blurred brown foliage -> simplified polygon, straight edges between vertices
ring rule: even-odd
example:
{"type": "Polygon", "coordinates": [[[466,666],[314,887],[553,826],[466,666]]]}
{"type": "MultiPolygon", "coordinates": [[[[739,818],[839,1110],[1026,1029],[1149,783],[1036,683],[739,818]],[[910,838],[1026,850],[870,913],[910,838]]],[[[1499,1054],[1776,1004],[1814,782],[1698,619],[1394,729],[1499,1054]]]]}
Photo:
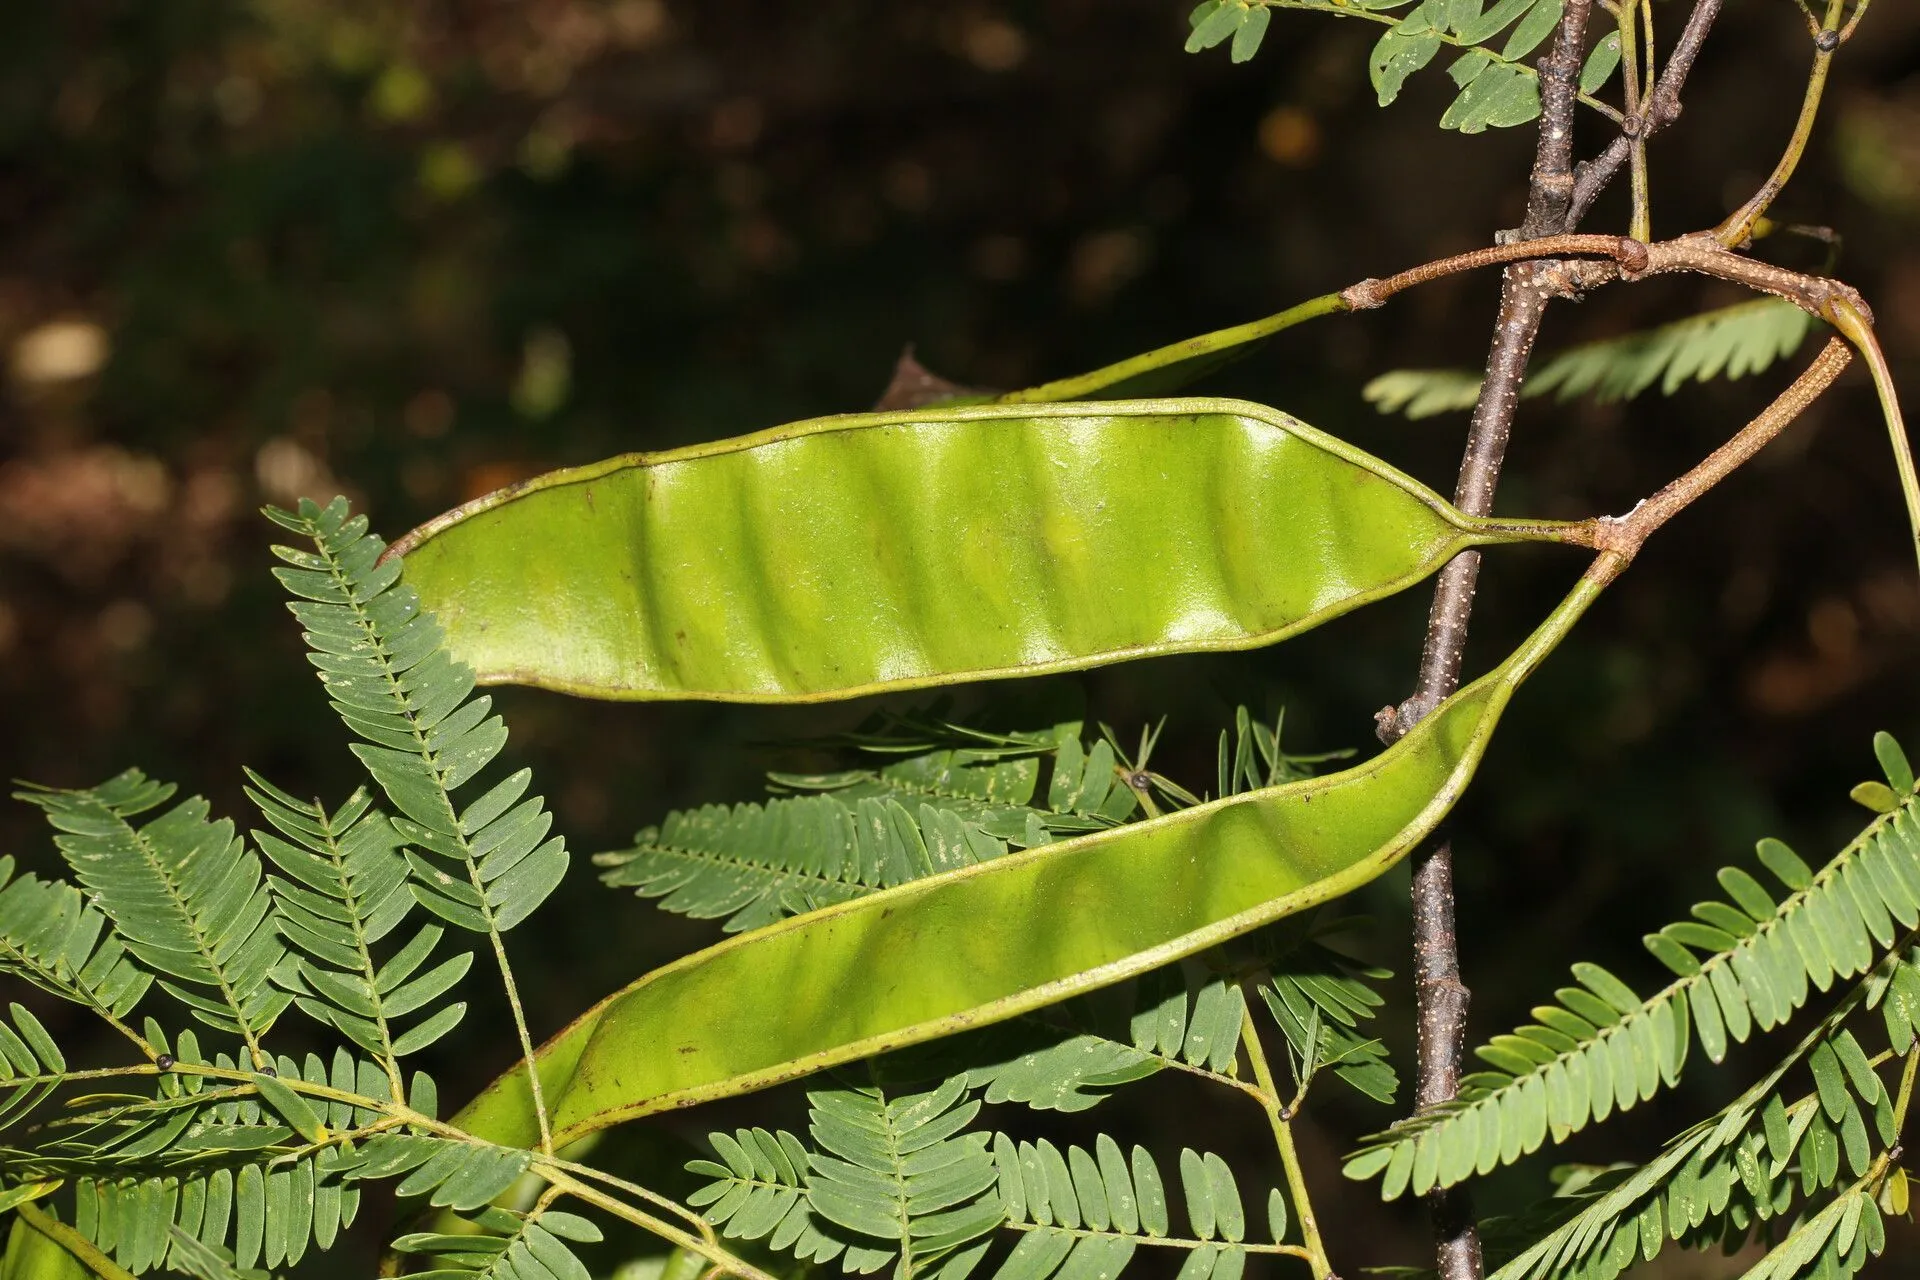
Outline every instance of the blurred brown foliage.
{"type": "MultiPolygon", "coordinates": [[[[451,504],[536,470],[870,405],[905,343],[958,382],[1004,386],[1075,370],[1477,243],[1517,220],[1531,145],[1528,129],[1468,138],[1434,129],[1449,86],[1431,70],[1389,111],[1375,108],[1364,68],[1371,27],[1283,13],[1253,64],[1184,56],[1175,0],[983,0],[944,5],[661,0],[375,3],[370,0],[69,0],[0,10],[0,683],[6,775],[80,786],[135,762],[241,813],[238,765],[251,762],[294,790],[338,796],[354,776],[269,579],[259,503],[347,491],[390,537],[451,504]]],[[[1882,430],[1863,380],[1852,378],[1752,468],[1668,529],[1520,701],[1462,818],[1462,912],[1477,1034],[1502,1030],[1583,956],[1651,976],[1633,942],[1707,887],[1711,870],[1771,831],[1818,852],[1856,826],[1843,791],[1871,770],[1868,735],[1884,726],[1920,748],[1913,670],[1920,606],[1882,430]]],[[[1910,396],[1920,390],[1920,6],[1882,1],[1842,56],[1810,159],[1776,213],[1842,233],[1837,272],[1866,291],[1910,396]]],[[[606,847],[675,804],[750,796],[772,757],[746,743],[846,723],[861,712],[602,707],[509,693],[516,752],[539,767],[576,851],[606,847]]],[[[1289,708],[1289,740],[1305,748],[1367,743],[1371,712],[1409,689],[1425,603],[1416,594],[1260,655],[1160,662],[1063,683],[1123,731],[1173,709],[1164,764],[1207,778],[1214,732],[1238,701],[1289,708]]],[[[1385,368],[1480,362],[1494,284],[1474,278],[1436,285],[1372,314],[1301,329],[1217,386],[1288,408],[1448,488],[1460,441],[1453,419],[1409,424],[1372,415],[1357,388],[1385,368]]],[[[1808,54],[1800,18],[1782,4],[1730,12],[1706,48],[1680,123],[1654,145],[1654,219],[1662,234],[1708,224],[1758,182],[1787,134],[1808,54]]],[[[1786,375],[1781,371],[1622,406],[1528,406],[1502,507],[1557,516],[1622,510],[1722,439],[1786,375]]],[[[598,889],[584,871],[550,910],[580,923],[524,942],[541,1030],[705,932],[598,889]]],[[[1546,345],[1615,333],[1731,299],[1720,288],[1669,279],[1556,309],[1546,345]]],[[[1485,662],[1557,597],[1570,571],[1564,555],[1496,556],[1470,661],[1485,662]]],[[[1356,1265],[1419,1256],[1415,1219],[1335,1196],[1335,1239],[1356,1265]]],[[[1710,1076],[1573,1153],[1634,1155],[1726,1094],[1710,1076]]],[[[1316,1162],[1390,1116],[1340,1102],[1307,1135],[1316,1162]]],[[[454,1098],[505,1060],[477,1019],[443,1089],[454,1098]]],[[[1401,963],[1400,887],[1370,892],[1382,959],[1401,963]]],[[[4,849],[43,862],[45,835],[15,806],[0,821],[4,849]]],[[[1826,247],[1786,241],[1764,251],[1815,269],[1826,247]]],[[[1537,1168],[1494,1183],[1492,1204],[1538,1187],[1537,1168]]],[[[1625,225],[1615,190],[1588,229],[1625,225]]],[[[1605,142],[1605,121],[1581,121],[1583,152],[1605,142]]]]}

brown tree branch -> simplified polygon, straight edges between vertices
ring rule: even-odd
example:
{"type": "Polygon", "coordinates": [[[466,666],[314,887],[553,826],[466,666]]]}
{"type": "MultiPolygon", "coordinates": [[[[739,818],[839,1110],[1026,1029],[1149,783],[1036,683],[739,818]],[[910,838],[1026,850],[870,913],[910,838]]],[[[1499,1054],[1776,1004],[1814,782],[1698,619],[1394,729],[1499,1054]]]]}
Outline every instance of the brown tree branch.
{"type": "MultiPolygon", "coordinates": [[[[1417,1106],[1425,1109],[1458,1095],[1470,992],[1460,977],[1450,841],[1443,835],[1416,856],[1413,875],[1413,942],[1418,1030],[1417,1106]]],[[[1552,288],[1545,278],[1555,264],[1530,261],[1507,268],[1487,368],[1459,474],[1455,501],[1462,511],[1482,515],[1490,512],[1527,362],[1552,288]]],[[[1541,239],[1566,229],[1575,193],[1572,159],[1573,116],[1590,0],[1567,0],[1550,50],[1539,66],[1542,112],[1521,240],[1541,239]]],[[[1478,552],[1457,555],[1442,571],[1436,587],[1416,692],[1408,701],[1381,716],[1380,735],[1389,741],[1403,734],[1457,687],[1479,566],[1478,552]]],[[[1439,1280],[1481,1280],[1484,1260],[1470,1200],[1463,1187],[1455,1187],[1429,1197],[1439,1280]]]]}
{"type": "Polygon", "coordinates": [[[1340,297],[1347,310],[1363,310],[1377,307],[1405,289],[1463,272],[1490,266],[1554,257],[1587,255],[1613,258],[1627,273],[1643,272],[1648,264],[1646,245],[1627,236],[1567,234],[1535,238],[1509,244],[1496,245],[1425,263],[1385,278],[1367,278],[1340,291],[1340,297]]]}
{"type": "Polygon", "coordinates": [[[1595,539],[1595,548],[1630,560],[1646,538],[1757,453],[1787,427],[1844,372],[1854,357],[1846,341],[1838,337],[1830,339],[1814,361],[1756,417],[1694,468],[1668,484],[1624,517],[1600,519],[1595,539]]]}
{"type": "Polygon", "coordinates": [[[1629,116],[1621,132],[1599,156],[1578,166],[1571,205],[1563,229],[1576,227],[1631,154],[1635,137],[1644,139],[1673,123],[1682,114],[1681,94],[1696,57],[1722,7],[1723,0],[1697,0],[1687,22],[1651,92],[1646,97],[1637,116],[1629,116]]]}
{"type": "MultiPolygon", "coordinates": [[[[1871,321],[1871,310],[1857,289],[1837,279],[1803,273],[1745,256],[1724,246],[1712,232],[1696,232],[1644,246],[1645,254],[1617,254],[1610,260],[1601,259],[1562,264],[1562,291],[1593,288],[1620,278],[1632,282],[1655,276],[1683,272],[1706,275],[1781,298],[1822,319],[1834,321],[1836,304],[1843,303],[1857,309],[1871,321]],[[1643,265],[1628,266],[1628,258],[1643,265]]],[[[1540,270],[1549,264],[1534,264],[1540,270]]]]}

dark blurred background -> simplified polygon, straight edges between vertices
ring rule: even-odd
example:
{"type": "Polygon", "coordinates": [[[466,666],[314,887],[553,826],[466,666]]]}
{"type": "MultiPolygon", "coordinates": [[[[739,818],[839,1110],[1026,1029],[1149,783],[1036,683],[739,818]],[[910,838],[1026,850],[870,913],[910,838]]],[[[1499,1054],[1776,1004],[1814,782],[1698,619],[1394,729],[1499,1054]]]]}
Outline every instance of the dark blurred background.
{"type": "MultiPolygon", "coordinates": [[[[71,0],[0,10],[0,746],[4,775],[81,786],[135,763],[241,816],[240,765],[337,800],[357,779],[269,576],[261,504],[346,491],[389,537],[456,503],[536,471],[871,405],[905,343],[954,380],[1003,388],[1066,373],[1480,243],[1520,219],[1532,129],[1465,137],[1433,127],[1452,89],[1436,63],[1383,112],[1365,78],[1372,25],[1283,12],[1253,64],[1184,55],[1180,0],[758,4],[737,0],[538,0],[391,5],[362,0],[71,0]]],[[[1915,567],[1871,389],[1857,370],[1784,439],[1666,530],[1518,700],[1460,817],[1462,939],[1477,1038],[1507,1029],[1587,957],[1648,988],[1662,980],[1636,941],[1712,891],[1712,870],[1771,832],[1821,861],[1862,821],[1845,789],[1873,772],[1870,733],[1887,727],[1920,749],[1915,567]]],[[[755,743],[849,726],[872,706],[793,710],[597,705],[509,690],[514,757],[535,765],[582,865],[516,950],[542,1034],[650,965],[714,935],[595,885],[583,861],[675,806],[755,796],[761,770],[794,762],[755,743]]],[[[1259,654],[1153,662],[1050,683],[1049,694],[1122,731],[1171,714],[1158,765],[1198,788],[1210,784],[1215,735],[1237,702],[1286,717],[1293,748],[1372,747],[1372,711],[1409,691],[1426,609],[1423,589],[1259,654]]],[[[1776,215],[1841,233],[1838,273],[1865,290],[1910,395],[1920,372],[1920,6],[1882,0],[1841,55],[1810,156],[1776,215]]],[[[1451,490],[1464,416],[1409,422],[1377,416],[1358,393],[1370,376],[1399,366],[1479,366],[1497,283],[1485,276],[1431,285],[1376,312],[1302,328],[1207,388],[1278,404],[1451,490]]],[[[1623,511],[1719,442],[1789,377],[1786,369],[1619,406],[1530,404],[1522,411],[1500,509],[1566,517],[1623,511]]],[[[1680,124],[1654,145],[1654,224],[1662,235],[1711,224],[1764,176],[1790,128],[1811,51],[1800,16],[1781,3],[1733,6],[1705,50],[1680,124]]],[[[1341,1186],[1332,1161],[1394,1114],[1328,1088],[1304,1135],[1343,1266],[1425,1261],[1417,1212],[1341,1186]]],[[[1482,1205],[1508,1208],[1540,1190],[1551,1158],[1634,1159],[1735,1091],[1735,1075],[1697,1071],[1679,1093],[1485,1185],[1482,1205]]],[[[1496,553],[1485,574],[1469,664],[1482,669],[1559,598],[1579,562],[1549,548],[1496,553]]],[[[1543,351],[1736,300],[1726,288],[1673,277],[1553,308],[1543,351]]],[[[1198,1115],[1218,1118],[1206,1142],[1259,1166],[1258,1127],[1204,1098],[1138,1089],[1094,1118],[1167,1147],[1198,1115]]],[[[509,1060],[502,1014],[474,979],[475,1013],[441,1060],[443,1097],[460,1099],[509,1060]]],[[[1404,972],[1404,873],[1363,894],[1370,955],[1404,972]]],[[[0,848],[45,869],[49,843],[24,805],[0,808],[0,848]]],[[[792,1094],[749,1100],[712,1119],[801,1123],[792,1094]]],[[[1768,240],[1761,253],[1814,270],[1824,245],[1768,240]]],[[[1586,229],[1625,228],[1616,188],[1586,229]]],[[[992,716],[1006,690],[964,690],[962,705],[992,716]]],[[[659,1121],[656,1136],[703,1132],[705,1115],[659,1121]]],[[[1691,1257],[1662,1264],[1668,1276],[1721,1274],[1691,1257]]],[[[1385,1033],[1411,1071],[1403,1017],[1385,1033]]],[[[1589,113],[1582,155],[1610,136],[1589,113]]],[[[1669,42],[1685,7],[1661,0],[1669,42]]]]}

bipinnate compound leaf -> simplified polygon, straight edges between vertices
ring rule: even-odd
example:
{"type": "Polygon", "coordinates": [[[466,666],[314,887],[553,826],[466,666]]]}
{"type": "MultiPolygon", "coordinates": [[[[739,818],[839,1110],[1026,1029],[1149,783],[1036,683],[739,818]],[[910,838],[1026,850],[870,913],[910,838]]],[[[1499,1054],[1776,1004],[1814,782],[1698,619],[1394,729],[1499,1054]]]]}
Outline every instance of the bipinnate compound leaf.
{"type": "Polygon", "coordinates": [[[988,1132],[964,1132],[980,1109],[959,1077],[929,1092],[895,1095],[880,1087],[825,1089],[808,1094],[810,1125],[807,1139],[757,1128],[708,1136],[721,1162],[699,1160],[687,1167],[712,1180],[689,1199],[731,1239],[766,1240],[768,1247],[813,1263],[837,1261],[845,1273],[868,1273],[908,1256],[919,1273],[1000,1226],[1004,1216],[995,1188],[997,1174],[988,1132]]]}
{"type": "MultiPolygon", "coordinates": [[[[448,653],[490,683],[523,683],[605,698],[804,702],[896,689],[1080,668],[1164,653],[1247,648],[1277,641],[1419,581],[1467,545],[1518,540],[1582,541],[1583,526],[1470,519],[1400,472],[1279,412],[1240,401],[1179,400],[944,408],[820,419],[728,441],[557,472],[482,498],[432,521],[396,543],[408,583],[445,628],[448,653]]],[[[355,562],[355,574],[394,572],[392,556],[378,567],[355,562]]]]}
{"type": "MultiPolygon", "coordinates": [[[[1385,871],[1438,822],[1468,782],[1506,701],[1602,589],[1598,579],[1584,578],[1549,620],[1496,670],[1458,693],[1387,751],[1348,771],[1245,793],[1136,824],[1043,846],[912,882],[740,935],[647,975],[592,1009],[535,1055],[559,1142],[622,1120],[749,1090],[971,1026],[999,1021],[1132,976],[1345,893],[1385,871]]],[[[519,1145],[535,1136],[523,1071],[500,1079],[462,1112],[456,1123],[492,1141],[519,1145]]]]}
{"type": "Polygon", "coordinates": [[[371,1063],[338,1051],[330,1063],[311,1053],[301,1061],[282,1055],[254,1070],[223,1052],[204,1057],[191,1031],[170,1044],[151,1023],[147,1035],[178,1062],[249,1073],[250,1089],[226,1088],[199,1075],[168,1073],[159,1077],[159,1096],[143,1103],[133,1100],[83,1119],[73,1132],[37,1151],[14,1153],[14,1166],[70,1180],[75,1194],[74,1228],[127,1270],[139,1274],[162,1265],[200,1275],[219,1258],[243,1275],[260,1265],[271,1271],[298,1263],[310,1248],[328,1249],[353,1221],[361,1199],[339,1147],[309,1145],[379,1117],[377,1112],[338,1101],[317,1099],[301,1086],[317,1086],[384,1100],[387,1075],[371,1063]]]}

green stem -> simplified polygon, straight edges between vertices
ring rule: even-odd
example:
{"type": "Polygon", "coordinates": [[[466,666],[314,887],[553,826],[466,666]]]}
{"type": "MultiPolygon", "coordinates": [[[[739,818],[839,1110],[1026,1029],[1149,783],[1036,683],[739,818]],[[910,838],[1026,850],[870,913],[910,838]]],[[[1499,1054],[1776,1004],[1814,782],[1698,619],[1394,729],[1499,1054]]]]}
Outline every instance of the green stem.
{"type": "Polygon", "coordinates": [[[1309,1250],[1298,1246],[1283,1244],[1262,1245],[1257,1243],[1139,1235],[1120,1231],[1071,1228],[1035,1223],[1005,1222],[1006,1229],[1024,1232],[1045,1231],[1078,1239],[1097,1238],[1128,1240],[1137,1245],[1175,1248],[1191,1250],[1207,1247],[1232,1249],[1257,1254],[1294,1256],[1313,1263],[1314,1259],[1309,1250]]]}
{"type": "Polygon", "coordinates": [[[1742,245],[1750,239],[1755,223],[1767,210],[1793,175],[1803,155],[1822,101],[1834,50],[1840,42],[1840,22],[1846,0],[1829,0],[1825,16],[1815,40],[1815,54],[1799,115],[1786,148],[1769,177],[1749,200],[1715,230],[1715,239],[1730,248],[1742,245]],[[1822,47],[1821,37],[1832,38],[1832,47],[1822,47]]]}
{"type": "Polygon", "coordinates": [[[1079,400],[1097,396],[1110,399],[1156,394],[1175,388],[1249,353],[1251,345],[1309,319],[1350,309],[1340,291],[1313,298],[1273,315],[1164,346],[1090,372],[995,396],[994,403],[1029,403],[1079,400]]]}
{"type": "Polygon", "coordinates": [[[567,1193],[708,1260],[718,1270],[748,1280],[776,1280],[772,1276],[715,1244],[710,1243],[571,1177],[557,1172],[549,1180],[567,1193]]]}
{"type": "MultiPolygon", "coordinates": [[[[514,977],[505,950],[503,937],[492,925],[492,909],[485,905],[489,926],[488,933],[519,1040],[529,1082],[531,1098],[539,1128],[541,1153],[552,1155],[554,1148],[547,1110],[536,1064],[535,1051],[514,977]]],[[[470,857],[466,859],[473,887],[484,897],[485,887],[480,881],[477,862],[470,857]]]]}
{"type": "Polygon", "coordinates": [[[1907,1053],[1894,1109],[1894,1127],[1896,1138],[1903,1130],[1912,1099],[1916,1080],[1916,1072],[1920,1070],[1920,1045],[1916,1045],[1907,1053]]]}
{"type": "MultiPolygon", "coordinates": [[[[1641,81],[1641,58],[1638,35],[1640,14],[1646,0],[1630,0],[1616,11],[1622,70],[1624,115],[1630,119],[1640,119],[1642,102],[1641,81]]],[[[1632,210],[1629,235],[1643,242],[1651,240],[1650,219],[1650,196],[1644,128],[1632,136],[1630,154],[1632,210]]],[[[1649,46],[1647,53],[1650,60],[1652,51],[1649,46]]]]}
{"type": "Polygon", "coordinates": [[[1920,482],[1891,371],[1869,320],[1860,310],[1844,297],[1836,297],[1829,304],[1824,317],[1854,345],[1865,361],[1873,378],[1894,453],[1896,468],[1915,546],[1916,560],[1920,564],[1920,482]]]}
{"type": "Polygon", "coordinates": [[[1249,1003],[1243,1012],[1242,1039],[1252,1065],[1262,1108],[1267,1114],[1305,1245],[1305,1254],[1317,1280],[1334,1275],[1319,1229],[1292,1135],[1289,1116],[1283,1109],[1277,1084],[1265,1054],[1249,1003]]]}
{"type": "Polygon", "coordinates": [[[1869,8],[1870,0],[1857,0],[1854,10],[1846,24],[1839,32],[1839,40],[1843,43],[1850,38],[1869,8]]]}
{"type": "Polygon", "coordinates": [[[647,1188],[596,1168],[553,1156],[540,1158],[535,1164],[538,1169],[552,1168],[562,1170],[576,1178],[589,1178],[607,1185],[684,1218],[710,1243],[718,1247],[718,1237],[706,1219],[677,1202],[647,1188]]]}
{"type": "Polygon", "coordinates": [[[512,1015],[528,1077],[530,1095],[538,1126],[541,1153],[552,1155],[553,1145],[548,1114],[534,1056],[534,1047],[500,932],[466,832],[445,781],[445,774],[430,745],[431,733],[420,725],[418,715],[409,702],[401,677],[364,602],[359,601],[338,559],[328,548],[317,527],[308,529],[318,549],[328,558],[332,580],[345,599],[354,602],[351,607],[371,651],[378,655],[390,696],[401,709],[415,742],[415,751],[432,770],[449,832],[453,834],[476,895],[512,1015]]]}
{"type": "Polygon", "coordinates": [[[95,1245],[72,1227],[61,1222],[29,1202],[16,1206],[15,1211],[25,1223],[62,1248],[104,1280],[136,1280],[131,1273],[118,1265],[95,1245]]]}

